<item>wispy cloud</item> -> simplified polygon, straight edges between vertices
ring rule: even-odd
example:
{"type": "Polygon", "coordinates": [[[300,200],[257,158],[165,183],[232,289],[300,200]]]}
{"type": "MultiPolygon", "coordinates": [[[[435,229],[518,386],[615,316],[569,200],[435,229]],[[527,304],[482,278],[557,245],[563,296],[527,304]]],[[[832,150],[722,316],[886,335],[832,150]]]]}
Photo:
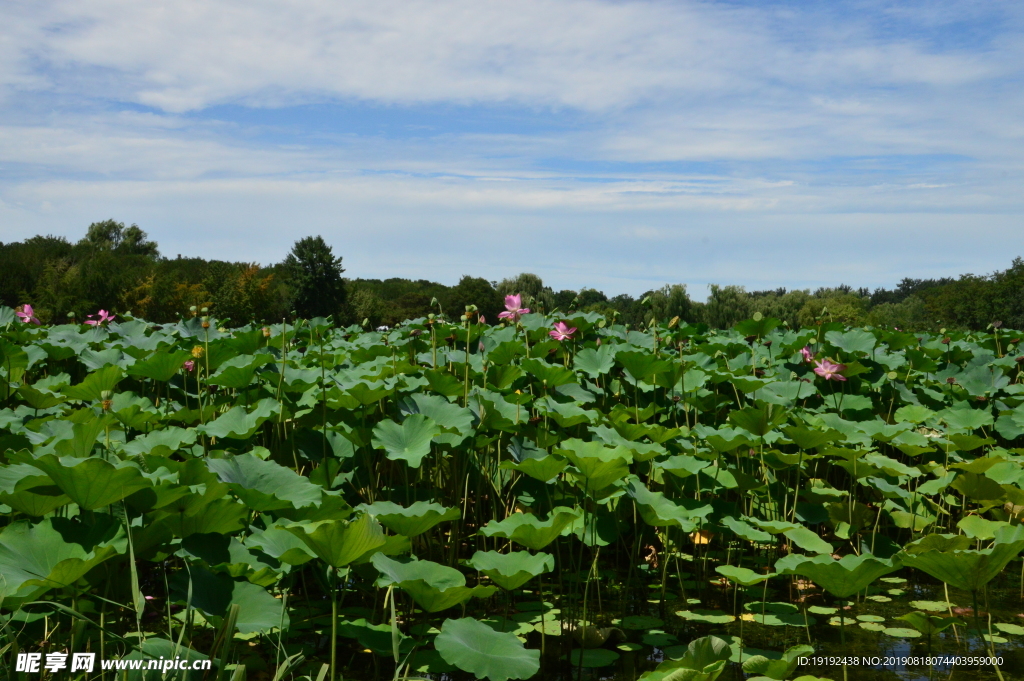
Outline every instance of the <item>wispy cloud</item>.
{"type": "Polygon", "coordinates": [[[621,2],[530,0],[513,4],[462,0],[270,3],[98,0],[88,2],[11,0],[0,36],[0,211],[5,241],[45,230],[77,236],[88,222],[110,216],[141,223],[170,251],[270,262],[301,234],[318,231],[333,239],[356,276],[424,276],[451,282],[465,270],[493,277],[533,268],[559,286],[604,285],[634,292],[663,281],[747,283],[752,286],[891,283],[905,275],[929,276],[1000,268],[1021,245],[1009,227],[1024,213],[1019,188],[1024,161],[1024,7],[1015,2],[621,2]],[[842,242],[844,266],[810,265],[813,242],[842,242]]]}

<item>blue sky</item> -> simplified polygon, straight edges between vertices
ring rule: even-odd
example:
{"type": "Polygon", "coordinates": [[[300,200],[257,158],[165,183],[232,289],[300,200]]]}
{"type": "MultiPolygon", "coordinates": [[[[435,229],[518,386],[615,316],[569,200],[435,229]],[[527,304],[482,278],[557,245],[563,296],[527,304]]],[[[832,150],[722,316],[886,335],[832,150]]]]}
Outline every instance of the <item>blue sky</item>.
{"type": "Polygon", "coordinates": [[[709,283],[737,283],[752,289],[832,285],[891,286],[904,276],[931,277],[1000,270],[1024,252],[1024,6],[1019,2],[650,2],[422,0],[138,3],[123,0],[49,1],[6,0],[0,35],[0,241],[10,241],[45,232],[79,238],[90,222],[110,217],[144,227],[165,253],[270,263],[281,259],[296,238],[321,233],[343,257],[350,276],[427,278],[452,284],[464,273],[496,279],[532,270],[556,288],[592,287],[635,294],[665,283],[684,283],[701,299],[709,283]]]}

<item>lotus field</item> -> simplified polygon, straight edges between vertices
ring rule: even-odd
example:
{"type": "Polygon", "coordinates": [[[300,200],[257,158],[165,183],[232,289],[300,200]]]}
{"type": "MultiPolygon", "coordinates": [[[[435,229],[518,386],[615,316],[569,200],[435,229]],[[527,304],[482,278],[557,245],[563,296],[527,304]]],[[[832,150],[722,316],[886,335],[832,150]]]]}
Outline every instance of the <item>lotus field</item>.
{"type": "Polygon", "coordinates": [[[102,311],[81,325],[40,326],[30,309],[0,308],[0,671],[9,678],[277,680],[614,678],[626,680],[805,679],[1022,678],[1024,526],[1024,371],[1017,332],[914,334],[828,323],[797,330],[760,315],[724,332],[664,319],[632,330],[592,313],[530,314],[513,295],[496,326],[468,310],[459,323],[432,316],[376,332],[319,319],[226,329],[205,315],[162,326],[102,311]],[[18,654],[92,652],[100,659],[210,659],[210,670],[17,671],[18,654]],[[876,664],[837,660],[853,655],[879,658],[876,664]]]}

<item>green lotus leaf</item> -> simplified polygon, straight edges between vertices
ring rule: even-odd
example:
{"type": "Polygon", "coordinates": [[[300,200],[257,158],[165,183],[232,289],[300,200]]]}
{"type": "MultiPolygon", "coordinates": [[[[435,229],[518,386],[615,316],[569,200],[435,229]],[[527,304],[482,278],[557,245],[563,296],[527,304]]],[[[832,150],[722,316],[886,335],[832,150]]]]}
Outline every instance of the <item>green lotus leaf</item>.
{"type": "Polygon", "coordinates": [[[995,532],[995,541],[990,548],[978,550],[966,550],[964,542],[970,545],[970,538],[954,535],[930,535],[906,545],[901,555],[904,565],[918,569],[954,587],[967,591],[976,592],[1001,572],[1010,561],[1017,557],[1024,546],[1024,526],[1003,526],[995,532]]]}
{"type": "Polygon", "coordinates": [[[763,655],[755,655],[744,660],[742,667],[744,672],[751,674],[758,674],[779,681],[784,681],[794,672],[799,664],[799,658],[813,655],[815,649],[808,645],[797,645],[787,649],[779,659],[770,659],[763,655]]]}
{"type": "Polygon", "coordinates": [[[540,666],[540,651],[526,649],[521,641],[512,634],[498,632],[485,624],[471,618],[447,619],[442,625],[441,633],[434,639],[434,646],[444,660],[462,670],[474,674],[477,679],[487,679],[491,681],[505,681],[509,679],[527,679],[538,673],[540,666]]]}
{"type": "Polygon", "coordinates": [[[282,406],[275,399],[267,397],[256,403],[255,408],[251,411],[240,405],[235,406],[212,421],[196,427],[197,431],[216,438],[247,439],[253,435],[265,421],[280,412],[282,406]]]}
{"type": "Polygon", "coordinates": [[[820,554],[832,554],[835,548],[830,544],[822,539],[817,533],[803,526],[785,530],[782,534],[803,550],[820,554]]]}
{"type": "Polygon", "coordinates": [[[553,480],[568,466],[568,461],[564,458],[552,455],[544,455],[536,457],[525,457],[518,461],[512,460],[505,460],[500,463],[500,468],[515,470],[547,484],[553,480]]]}
{"type": "Polygon", "coordinates": [[[287,508],[299,508],[307,506],[319,506],[321,502],[322,488],[311,483],[308,478],[299,475],[290,469],[269,460],[264,460],[250,453],[216,459],[210,458],[206,460],[208,468],[246,504],[255,510],[263,512],[287,508]]]}
{"type": "Polygon", "coordinates": [[[681,610],[674,613],[679,617],[688,620],[713,624],[723,624],[733,622],[736,618],[732,615],[719,610],[697,609],[692,610],[681,610]]]}
{"type": "Polygon", "coordinates": [[[352,521],[342,520],[327,520],[312,522],[306,521],[285,526],[287,530],[303,541],[314,554],[329,565],[336,568],[346,566],[375,548],[383,546],[386,542],[381,526],[372,516],[364,513],[352,521]]]}
{"type": "Polygon", "coordinates": [[[442,431],[433,420],[423,414],[413,414],[408,416],[399,424],[391,420],[383,420],[374,427],[372,443],[374,447],[384,450],[388,459],[405,461],[411,468],[419,468],[424,457],[430,453],[431,441],[442,431]]]}
{"type": "Polygon", "coordinates": [[[551,572],[554,568],[554,557],[546,553],[531,554],[524,551],[519,551],[503,554],[493,551],[476,551],[466,565],[481,572],[505,590],[511,591],[518,588],[533,578],[544,573],[551,572]]]}
{"type": "Polygon", "coordinates": [[[127,550],[127,538],[122,525],[109,516],[96,516],[95,522],[89,524],[76,519],[48,518],[34,525],[24,520],[15,521],[4,528],[0,535],[0,601],[4,607],[15,609],[21,604],[38,598],[47,591],[71,586],[97,565],[127,550]]]}
{"type": "Polygon", "coordinates": [[[418,501],[406,507],[387,501],[380,501],[367,505],[361,505],[357,509],[363,509],[374,516],[385,527],[401,535],[412,537],[422,534],[440,523],[457,519],[461,517],[461,512],[456,508],[447,508],[436,503],[423,501],[418,501]]]}
{"type": "Polygon", "coordinates": [[[114,503],[137,491],[151,486],[152,482],[143,475],[136,463],[117,461],[113,463],[97,457],[92,458],[58,457],[50,454],[31,461],[31,465],[45,472],[57,487],[84,510],[93,510],[102,508],[114,503]]]}
{"type": "Polygon", "coordinates": [[[181,542],[181,555],[204,561],[213,572],[223,572],[234,578],[244,578],[254,584],[265,587],[275,584],[282,573],[280,562],[262,551],[251,549],[236,538],[221,534],[208,533],[204,534],[194,533],[181,542]]]}
{"type": "Polygon", "coordinates": [[[960,618],[954,617],[944,617],[932,615],[922,612],[912,612],[896,618],[909,623],[916,629],[927,636],[931,636],[935,634],[940,633],[951,626],[957,624],[963,625],[964,623],[960,618]]]}
{"type": "Polygon", "coordinates": [[[577,438],[562,441],[560,448],[555,450],[556,453],[567,458],[577,469],[569,473],[583,481],[587,492],[593,493],[603,489],[614,483],[624,479],[629,473],[629,465],[633,458],[631,452],[624,447],[608,447],[600,442],[586,442],[577,438]]]}
{"type": "Polygon", "coordinates": [[[119,366],[109,365],[91,373],[79,384],[64,388],[61,393],[72,399],[87,401],[100,400],[105,392],[112,391],[125,376],[125,372],[119,366]]]}
{"type": "Polygon", "coordinates": [[[216,371],[207,380],[208,384],[217,385],[226,388],[238,390],[244,389],[250,385],[258,369],[262,366],[274,362],[273,356],[265,353],[253,355],[249,354],[238,355],[220,363],[216,371]]]}
{"type": "Polygon", "coordinates": [[[527,548],[537,551],[542,549],[556,539],[567,526],[581,516],[578,512],[566,507],[556,507],[545,521],[530,513],[514,513],[501,522],[491,521],[480,529],[480,533],[489,537],[500,537],[507,538],[527,548]]]}
{"type": "Polygon", "coordinates": [[[444,445],[458,446],[474,432],[473,425],[474,417],[472,412],[467,408],[459,406],[450,402],[444,396],[421,393],[414,393],[400,402],[402,411],[407,414],[421,414],[429,418],[444,431],[434,437],[436,443],[444,445]]]}
{"type": "Polygon", "coordinates": [[[772,537],[769,533],[761,531],[742,520],[727,516],[722,519],[721,523],[739,537],[748,541],[763,543],[767,543],[772,541],[772,537]]]}
{"type": "Polygon", "coordinates": [[[753,435],[761,437],[766,435],[787,420],[788,416],[786,410],[781,408],[777,405],[767,404],[760,407],[748,407],[730,412],[728,419],[734,425],[745,430],[753,435]]]}
{"type": "Polygon", "coordinates": [[[775,573],[764,574],[755,572],[747,568],[729,565],[715,567],[716,571],[724,576],[731,581],[742,586],[752,586],[776,576],[775,573]]]}
{"type": "Polygon", "coordinates": [[[780,574],[798,574],[806,577],[827,591],[840,598],[846,598],[864,589],[875,580],[900,568],[899,560],[892,559],[880,559],[870,554],[848,555],[837,561],[828,555],[821,555],[811,558],[795,554],[791,554],[776,561],[775,570],[780,574]]]}
{"type": "Polygon", "coordinates": [[[236,581],[227,575],[214,573],[195,564],[188,570],[177,571],[168,580],[172,598],[181,602],[186,602],[189,592],[189,583],[191,582],[191,605],[200,611],[207,619],[223,617],[231,605],[237,604],[239,608],[236,625],[240,634],[269,633],[279,628],[283,630],[289,626],[289,617],[281,599],[277,599],[262,587],[247,581],[236,581]]]}
{"type": "Polygon", "coordinates": [[[258,549],[270,556],[290,565],[302,565],[315,557],[304,542],[291,532],[277,525],[273,525],[263,530],[255,530],[243,541],[246,547],[258,549]]]}
{"type": "Polygon", "coordinates": [[[190,359],[192,353],[182,350],[176,351],[158,351],[143,359],[137,361],[127,368],[127,373],[132,376],[148,378],[162,382],[168,381],[181,370],[184,362],[190,359]]]}
{"type": "Polygon", "coordinates": [[[961,529],[965,536],[973,539],[990,540],[995,537],[995,533],[999,528],[1007,525],[1007,523],[991,521],[976,515],[970,515],[963,518],[957,523],[957,527],[961,529]]]}
{"type": "Polygon", "coordinates": [[[414,648],[415,640],[400,631],[395,631],[389,623],[373,624],[362,618],[342,621],[338,625],[338,632],[340,636],[356,639],[362,646],[381,656],[390,657],[394,654],[394,644],[397,642],[400,655],[406,655],[414,648]]]}
{"type": "Polygon", "coordinates": [[[370,560],[382,575],[376,582],[376,586],[385,587],[394,584],[404,590],[427,612],[437,612],[463,603],[474,597],[483,598],[490,596],[496,591],[496,587],[479,586],[472,588],[466,587],[465,576],[457,570],[431,561],[413,560],[405,563],[393,560],[382,554],[378,553],[370,560]]]}
{"type": "Polygon", "coordinates": [[[654,671],[645,673],[639,678],[643,681],[714,681],[720,676],[732,654],[731,646],[723,639],[713,636],[706,636],[691,641],[683,653],[675,659],[669,659],[661,663],[654,671]]]}
{"type": "Polygon", "coordinates": [[[633,498],[642,517],[650,525],[656,527],[679,527],[686,532],[692,532],[697,526],[695,519],[705,518],[712,510],[711,505],[699,505],[694,510],[668,499],[661,492],[651,492],[639,479],[634,476],[630,480],[627,486],[627,494],[633,498]]]}
{"type": "Polygon", "coordinates": [[[589,348],[585,348],[576,353],[574,360],[574,366],[577,370],[587,374],[591,378],[597,378],[602,375],[607,374],[614,367],[615,355],[614,348],[609,345],[604,345],[598,349],[589,348]]]}
{"type": "Polygon", "coordinates": [[[606,667],[612,664],[618,660],[620,655],[614,651],[603,648],[574,649],[566,658],[573,667],[594,668],[606,667]]]}

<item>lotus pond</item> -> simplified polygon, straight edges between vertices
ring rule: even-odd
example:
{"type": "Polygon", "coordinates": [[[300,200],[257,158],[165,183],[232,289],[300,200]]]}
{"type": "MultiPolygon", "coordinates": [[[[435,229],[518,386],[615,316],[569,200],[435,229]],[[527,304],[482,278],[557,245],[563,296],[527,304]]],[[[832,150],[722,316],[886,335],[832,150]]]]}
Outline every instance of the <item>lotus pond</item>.
{"type": "Polygon", "coordinates": [[[545,316],[512,309],[500,326],[484,325],[470,309],[460,323],[425,317],[382,332],[336,327],[324,319],[226,329],[205,315],[162,326],[125,316],[87,325],[41,326],[0,307],[0,673],[24,680],[40,676],[15,670],[18,653],[96,652],[101,659],[183,658],[214,661],[210,671],[57,672],[70,678],[199,679],[618,679],[625,680],[1021,678],[1024,674],[1024,490],[1024,371],[1017,332],[913,334],[827,323],[799,330],[759,316],[724,332],[667,320],[632,330],[593,314],[545,316]],[[1001,667],[985,663],[800,664],[800,656],[1003,658],[1001,667]]]}

